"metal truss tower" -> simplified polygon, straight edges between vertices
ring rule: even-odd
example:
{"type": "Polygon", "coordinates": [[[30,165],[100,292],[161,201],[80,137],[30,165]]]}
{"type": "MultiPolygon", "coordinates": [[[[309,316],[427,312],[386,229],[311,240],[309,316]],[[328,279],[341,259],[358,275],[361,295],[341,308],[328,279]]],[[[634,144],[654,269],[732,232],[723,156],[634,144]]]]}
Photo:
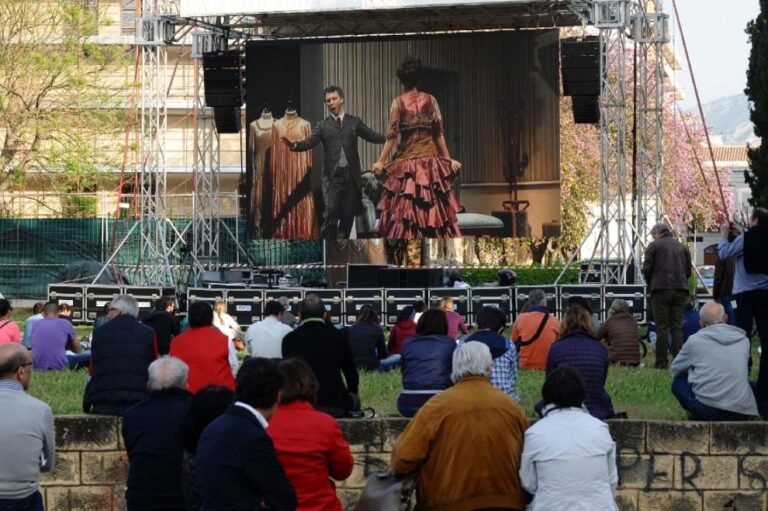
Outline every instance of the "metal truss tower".
{"type": "Polygon", "coordinates": [[[600,199],[600,230],[598,240],[602,265],[600,274],[602,283],[626,283],[626,270],[633,259],[627,214],[627,109],[626,44],[630,4],[629,0],[596,0],[593,5],[593,22],[599,30],[600,52],[600,199]]]}
{"type": "MultiPolygon", "coordinates": [[[[668,15],[662,13],[662,0],[640,0],[637,5],[637,9],[632,18],[632,30],[637,52],[637,110],[637,173],[634,194],[634,213],[635,241],[634,246],[635,260],[639,261],[650,236],[652,225],[663,218],[664,140],[663,121],[664,95],[664,71],[663,56],[664,46],[668,41],[668,15]]],[[[636,268],[636,282],[641,281],[639,264],[636,268]]]]}
{"type": "Polygon", "coordinates": [[[139,176],[140,195],[139,204],[139,253],[137,282],[144,285],[173,285],[173,276],[170,265],[167,221],[166,166],[165,155],[167,124],[167,52],[166,41],[172,38],[173,27],[162,17],[177,13],[177,2],[173,0],[144,0],[137,28],[137,44],[141,45],[141,62],[140,75],[141,83],[140,114],[141,118],[139,176]]]}
{"type": "Polygon", "coordinates": [[[203,53],[226,49],[227,40],[222,35],[198,29],[193,35],[191,56],[194,60],[194,125],[195,129],[193,162],[194,192],[193,200],[192,241],[191,252],[197,273],[216,265],[219,260],[219,217],[218,198],[220,190],[220,157],[219,136],[214,124],[213,109],[205,105],[203,92],[204,82],[204,72],[202,62],[203,53]]]}

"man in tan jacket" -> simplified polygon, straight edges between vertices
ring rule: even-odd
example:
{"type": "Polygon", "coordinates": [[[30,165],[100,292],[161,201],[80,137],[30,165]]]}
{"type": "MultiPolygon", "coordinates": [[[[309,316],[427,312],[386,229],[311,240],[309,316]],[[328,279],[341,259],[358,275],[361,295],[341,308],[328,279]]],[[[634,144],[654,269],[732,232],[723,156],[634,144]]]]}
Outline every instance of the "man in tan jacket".
{"type": "Polygon", "coordinates": [[[529,496],[521,487],[519,472],[524,435],[529,423],[520,405],[490,384],[489,378],[492,362],[491,353],[486,345],[478,342],[467,342],[454,351],[452,377],[455,385],[430,399],[418,412],[398,439],[392,453],[391,465],[396,474],[402,476],[418,473],[417,498],[420,509],[446,511],[507,510],[524,510],[529,496]]]}

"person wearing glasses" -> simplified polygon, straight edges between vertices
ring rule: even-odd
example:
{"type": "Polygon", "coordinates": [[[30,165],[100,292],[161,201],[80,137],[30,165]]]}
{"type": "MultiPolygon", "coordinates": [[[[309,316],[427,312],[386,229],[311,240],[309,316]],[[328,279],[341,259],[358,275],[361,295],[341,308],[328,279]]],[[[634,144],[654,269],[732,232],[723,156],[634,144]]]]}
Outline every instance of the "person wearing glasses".
{"type": "Polygon", "coordinates": [[[54,468],[55,460],[54,428],[52,410],[46,403],[30,396],[26,392],[32,376],[33,365],[31,353],[19,343],[2,343],[0,347],[0,409],[14,412],[0,414],[0,508],[10,510],[44,511],[43,501],[39,488],[39,472],[48,472],[54,468]]]}

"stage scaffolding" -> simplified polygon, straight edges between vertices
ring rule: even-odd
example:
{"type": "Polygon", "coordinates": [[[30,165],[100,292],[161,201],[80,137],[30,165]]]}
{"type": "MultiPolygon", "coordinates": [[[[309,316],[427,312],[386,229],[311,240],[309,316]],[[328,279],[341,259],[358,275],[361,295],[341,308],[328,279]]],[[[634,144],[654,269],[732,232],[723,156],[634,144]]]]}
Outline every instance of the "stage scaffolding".
{"type": "Polygon", "coordinates": [[[142,47],[141,74],[141,238],[140,274],[145,285],[173,285],[168,257],[172,245],[187,244],[182,232],[172,244],[166,237],[164,212],[166,171],[164,157],[167,114],[165,106],[167,45],[180,41],[180,34],[192,34],[192,52],[195,62],[194,212],[190,250],[197,273],[218,267],[218,247],[221,236],[216,204],[219,191],[219,145],[210,110],[202,100],[202,53],[248,39],[312,39],[350,36],[433,33],[456,31],[550,28],[591,25],[599,30],[601,54],[600,136],[600,217],[591,230],[600,229],[590,262],[602,264],[602,283],[623,283],[639,277],[643,247],[649,236],[650,222],[662,218],[661,187],[663,180],[663,46],[666,42],[666,15],[662,13],[661,0],[575,0],[496,3],[381,10],[372,15],[368,11],[272,14],[265,16],[243,14],[200,18],[179,17],[179,0],[145,0],[135,42],[142,47]],[[637,94],[638,110],[637,177],[628,182],[627,167],[627,39],[633,39],[639,51],[637,94]]]}

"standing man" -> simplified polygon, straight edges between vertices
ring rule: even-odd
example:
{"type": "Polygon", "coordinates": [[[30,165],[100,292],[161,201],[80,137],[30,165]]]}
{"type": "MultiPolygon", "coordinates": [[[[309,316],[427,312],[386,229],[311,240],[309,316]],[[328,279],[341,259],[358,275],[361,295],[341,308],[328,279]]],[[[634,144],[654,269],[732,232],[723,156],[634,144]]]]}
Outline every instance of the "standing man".
{"type": "Polygon", "coordinates": [[[362,200],[361,167],[357,141],[358,136],[372,143],[383,144],[387,137],[372,130],[358,117],[344,113],[344,93],[341,87],[334,84],[324,89],[325,103],[331,114],[316,125],[309,138],[301,141],[293,141],[284,136],[282,140],[294,152],[308,151],[322,142],[325,156],[323,165],[322,182],[324,201],[323,218],[321,228],[321,237],[333,239],[338,238],[345,239],[349,238],[355,215],[360,214],[363,210],[362,200]]]}
{"type": "Polygon", "coordinates": [[[683,344],[683,312],[688,296],[688,280],[692,273],[691,257],[688,248],[675,238],[667,225],[658,222],[650,232],[654,240],[646,249],[642,268],[645,281],[651,296],[651,304],[653,316],[657,328],[656,359],[655,368],[664,369],[669,367],[667,338],[672,337],[672,357],[676,356],[683,344]]]}
{"type": "Polygon", "coordinates": [[[720,259],[725,260],[735,258],[735,273],[732,291],[737,305],[736,312],[737,326],[746,332],[747,338],[751,338],[754,322],[756,324],[761,346],[760,364],[756,387],[756,394],[761,415],[768,415],[768,266],[766,254],[768,250],[768,209],[755,207],[750,220],[750,229],[729,242],[729,223],[721,225],[722,238],[718,245],[718,254],[720,259]]]}
{"type": "Polygon", "coordinates": [[[0,414],[0,509],[11,510],[44,511],[43,500],[39,490],[39,473],[53,470],[55,459],[55,449],[53,419],[51,408],[46,404],[26,394],[32,375],[32,357],[28,350],[18,343],[2,343],[0,347],[0,407],[5,413],[0,414]]]}

